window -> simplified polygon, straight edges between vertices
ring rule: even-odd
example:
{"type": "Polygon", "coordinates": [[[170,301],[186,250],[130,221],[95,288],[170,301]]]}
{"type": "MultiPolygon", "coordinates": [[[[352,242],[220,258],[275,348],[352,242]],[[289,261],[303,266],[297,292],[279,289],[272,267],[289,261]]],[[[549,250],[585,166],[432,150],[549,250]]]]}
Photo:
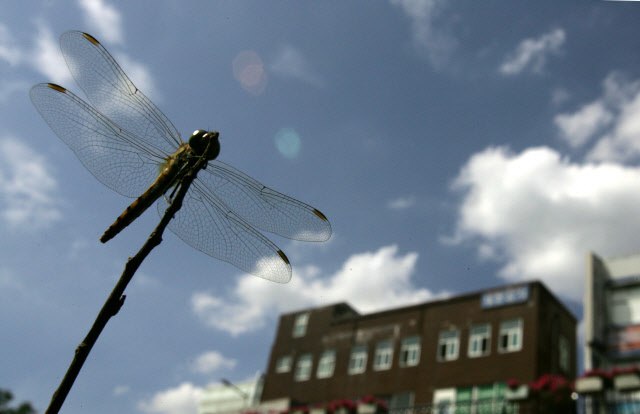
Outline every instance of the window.
{"type": "Polygon", "coordinates": [[[476,325],[471,327],[470,332],[468,350],[468,356],[472,358],[477,357],[485,356],[490,353],[490,349],[491,327],[489,324],[483,324],[481,325],[476,325]]]}
{"type": "Polygon", "coordinates": [[[293,337],[303,337],[306,333],[309,317],[309,313],[303,313],[298,315],[297,315],[295,319],[292,333],[293,337]]]}
{"type": "Polygon", "coordinates": [[[276,363],[275,372],[278,373],[285,373],[290,371],[291,369],[291,356],[284,356],[277,359],[276,363]]]}
{"type": "Polygon", "coordinates": [[[521,319],[514,319],[501,322],[499,334],[499,350],[502,352],[512,352],[519,351],[522,347],[522,326],[523,324],[521,319]]]}
{"type": "Polygon", "coordinates": [[[476,407],[476,414],[492,414],[500,411],[506,407],[503,406],[504,402],[504,385],[497,383],[491,384],[481,385],[474,387],[475,400],[474,404],[476,407]]]}
{"type": "Polygon", "coordinates": [[[401,346],[400,355],[399,365],[402,367],[416,366],[419,362],[420,356],[420,336],[412,336],[404,339],[401,346]]]}
{"type": "Polygon", "coordinates": [[[456,394],[456,388],[443,388],[441,389],[435,389],[433,393],[432,404],[434,413],[439,414],[467,414],[464,406],[457,405],[456,394]]]}
{"type": "Polygon", "coordinates": [[[494,383],[488,384],[439,390],[434,390],[434,400],[437,393],[445,393],[440,409],[439,413],[474,414],[487,414],[502,413],[517,414],[519,406],[504,405],[504,391],[507,385],[503,383],[494,383]]]}
{"type": "Polygon", "coordinates": [[[312,354],[302,354],[298,359],[294,376],[295,381],[302,381],[307,380],[311,377],[312,359],[312,354]]]}
{"type": "Polygon", "coordinates": [[[389,403],[389,410],[402,408],[405,409],[412,407],[414,403],[414,392],[400,392],[391,395],[389,403]]]}
{"type": "Polygon", "coordinates": [[[447,361],[454,360],[458,358],[459,341],[459,330],[455,329],[448,329],[440,332],[439,338],[437,359],[441,361],[447,361]]]}
{"type": "Polygon", "coordinates": [[[334,371],[335,363],[335,350],[328,350],[323,352],[319,360],[317,370],[317,378],[327,378],[332,376],[334,371]]]}
{"type": "Polygon", "coordinates": [[[568,373],[570,368],[570,351],[569,342],[565,336],[559,334],[558,341],[559,363],[560,369],[566,373],[568,373]]]}
{"type": "Polygon", "coordinates": [[[374,358],[374,362],[373,369],[377,371],[380,370],[385,370],[390,368],[392,364],[393,352],[393,341],[389,340],[377,343],[374,358]]]}
{"type": "Polygon", "coordinates": [[[365,372],[366,368],[367,356],[367,349],[366,345],[359,345],[352,348],[351,355],[349,363],[348,372],[350,374],[357,374],[365,372]]]}

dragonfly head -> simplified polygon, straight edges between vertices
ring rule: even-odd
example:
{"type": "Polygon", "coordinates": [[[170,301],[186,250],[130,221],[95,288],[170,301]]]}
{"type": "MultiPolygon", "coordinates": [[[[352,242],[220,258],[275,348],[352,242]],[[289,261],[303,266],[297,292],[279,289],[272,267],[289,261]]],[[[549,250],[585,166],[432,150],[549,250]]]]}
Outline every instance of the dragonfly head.
{"type": "Polygon", "coordinates": [[[219,134],[216,130],[211,132],[200,130],[196,130],[189,139],[189,146],[193,149],[196,154],[203,156],[208,160],[213,160],[219,155],[220,149],[219,134]],[[204,153],[207,148],[209,146],[207,154],[204,153]]]}

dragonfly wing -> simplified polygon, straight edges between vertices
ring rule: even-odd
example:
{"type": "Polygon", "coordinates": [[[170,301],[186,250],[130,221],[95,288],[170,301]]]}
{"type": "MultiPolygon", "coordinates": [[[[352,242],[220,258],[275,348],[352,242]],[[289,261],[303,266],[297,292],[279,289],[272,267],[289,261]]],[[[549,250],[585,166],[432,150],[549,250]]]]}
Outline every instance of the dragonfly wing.
{"type": "Polygon", "coordinates": [[[100,182],[123,195],[130,197],[136,197],[143,193],[150,183],[154,181],[158,173],[158,163],[162,161],[162,155],[141,147],[138,139],[115,124],[71,92],[57,85],[46,83],[34,85],[30,92],[30,98],[37,110],[56,134],[72,149],[83,164],[100,182]]]}
{"type": "Polygon", "coordinates": [[[207,192],[215,194],[222,202],[251,225],[262,230],[274,233],[287,238],[304,241],[325,241],[331,237],[331,227],[329,222],[323,214],[315,208],[265,186],[233,167],[220,161],[215,160],[209,162],[207,169],[199,172],[198,179],[207,192]]]}
{"type": "MultiPolygon", "coordinates": [[[[291,267],[288,260],[282,251],[274,244],[222,204],[214,195],[207,191],[203,185],[195,180],[192,185],[183,202],[182,208],[178,211],[167,227],[189,245],[215,258],[229,262],[240,269],[265,279],[281,283],[287,283],[291,277],[291,267]]],[[[158,200],[158,211],[162,216],[169,205],[163,196],[158,200]]]]}
{"type": "Polygon", "coordinates": [[[166,116],[134,85],[107,50],[94,37],[79,31],[69,31],[62,34],[60,41],[61,50],[71,73],[78,84],[83,90],[94,107],[122,128],[127,130],[144,141],[145,145],[153,147],[164,152],[168,155],[173,154],[182,142],[179,133],[166,116]]]}

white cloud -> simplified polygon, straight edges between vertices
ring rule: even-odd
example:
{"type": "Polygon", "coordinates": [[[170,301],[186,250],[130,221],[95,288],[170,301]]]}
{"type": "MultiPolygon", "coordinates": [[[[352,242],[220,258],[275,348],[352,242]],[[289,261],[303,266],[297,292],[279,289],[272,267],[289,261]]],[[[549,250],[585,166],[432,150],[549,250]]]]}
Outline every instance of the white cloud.
{"type": "Polygon", "coordinates": [[[627,251],[630,247],[640,245],[640,224],[636,213],[640,200],[640,168],[603,163],[573,163],[548,147],[530,148],[516,155],[504,148],[489,148],[472,156],[456,178],[454,188],[462,194],[455,234],[448,242],[455,244],[470,242],[477,244],[478,254],[481,258],[504,263],[498,275],[510,282],[532,279],[542,279],[553,291],[575,300],[582,300],[585,255],[590,250],[606,255],[627,251]]]}
{"type": "Polygon", "coordinates": [[[602,103],[597,101],[583,106],[580,110],[571,114],[560,114],[555,117],[554,122],[559,129],[562,136],[572,147],[579,147],[583,145],[597,132],[611,123],[613,119],[613,115],[602,103]]]}
{"type": "Polygon", "coordinates": [[[161,102],[162,98],[155,85],[151,72],[147,66],[132,59],[126,54],[117,53],[114,57],[123,70],[135,85],[140,90],[155,103],[161,102]]]}
{"type": "Polygon", "coordinates": [[[395,199],[387,201],[387,208],[394,210],[404,210],[413,207],[415,204],[415,197],[412,195],[408,195],[410,196],[399,197],[395,199]]]}
{"type": "Polygon", "coordinates": [[[109,43],[122,43],[124,38],[123,33],[121,13],[114,7],[101,0],[79,0],[78,3],[85,13],[84,17],[87,25],[96,28],[98,32],[97,36],[109,43]]]}
{"type": "MultiPolygon", "coordinates": [[[[52,32],[46,24],[41,21],[37,23],[38,30],[38,34],[35,40],[35,45],[32,55],[31,63],[34,69],[40,72],[45,76],[47,81],[51,81],[63,85],[71,83],[72,77],[60,50],[59,40],[55,38],[52,32]]],[[[115,53],[114,57],[118,63],[136,86],[147,96],[156,102],[161,101],[161,97],[155,86],[154,80],[148,67],[132,59],[128,55],[121,53],[115,53]]]]}
{"type": "Polygon", "coordinates": [[[303,56],[302,53],[290,45],[283,45],[278,52],[270,66],[270,70],[275,74],[281,76],[296,79],[317,87],[324,86],[324,81],[318,74],[314,72],[303,56]]]}
{"type": "Polygon", "coordinates": [[[168,389],[157,393],[148,400],[139,402],[137,407],[142,411],[148,413],[173,414],[196,413],[198,409],[198,405],[203,393],[203,388],[196,386],[189,382],[185,382],[176,387],[168,389]]]}
{"type": "Polygon", "coordinates": [[[67,83],[71,80],[71,76],[60,50],[58,39],[54,38],[52,31],[42,22],[38,22],[37,27],[38,28],[34,51],[32,53],[32,66],[46,77],[46,80],[61,84],[67,83]]]}
{"type": "Polygon", "coordinates": [[[555,29],[536,38],[529,38],[524,40],[517,46],[516,50],[507,57],[498,70],[505,75],[516,75],[529,68],[533,73],[541,73],[547,60],[548,55],[553,54],[559,54],[566,38],[564,30],[560,29],[555,29]]]}
{"type": "Polygon", "coordinates": [[[553,121],[558,129],[560,137],[574,147],[581,147],[591,141],[595,141],[587,156],[589,160],[623,162],[640,158],[640,92],[640,80],[631,81],[618,72],[612,72],[603,80],[601,96],[590,102],[585,104],[573,113],[566,113],[558,114],[553,121]]]}
{"type": "Polygon", "coordinates": [[[224,369],[231,369],[235,367],[238,362],[234,359],[226,358],[219,352],[214,350],[212,351],[208,351],[198,356],[191,366],[191,370],[196,373],[209,374],[216,371],[224,369]]]}
{"type": "Polygon", "coordinates": [[[45,159],[19,140],[11,138],[0,139],[0,218],[10,227],[24,231],[31,231],[46,227],[61,219],[60,201],[55,195],[58,185],[45,159]]]}
{"type": "Polygon", "coordinates": [[[239,278],[232,294],[223,298],[214,296],[209,293],[197,292],[192,297],[192,309],[203,321],[212,327],[236,335],[262,328],[268,320],[275,320],[280,313],[300,308],[344,301],[348,302],[362,312],[371,312],[387,308],[421,302],[434,298],[434,294],[426,289],[417,287],[412,280],[418,256],[414,251],[400,256],[397,245],[390,245],[373,252],[355,254],[348,258],[338,271],[327,277],[321,277],[319,269],[313,266],[294,269],[293,279],[286,285],[276,284],[248,275],[239,278]]]}
{"type": "Polygon", "coordinates": [[[120,396],[126,394],[130,391],[130,387],[127,385],[116,385],[118,386],[114,387],[113,394],[115,396],[120,396]]]}
{"type": "Polygon", "coordinates": [[[446,3],[440,0],[391,0],[391,4],[399,6],[411,21],[412,36],[414,45],[419,52],[424,54],[435,69],[443,69],[450,61],[454,51],[458,46],[458,41],[446,28],[443,24],[438,24],[438,20],[441,14],[441,6],[446,3]]]}
{"type": "Polygon", "coordinates": [[[1,23],[0,24],[0,60],[4,60],[12,66],[17,65],[23,59],[23,54],[21,50],[15,46],[15,41],[9,30],[7,26],[1,23]]]}

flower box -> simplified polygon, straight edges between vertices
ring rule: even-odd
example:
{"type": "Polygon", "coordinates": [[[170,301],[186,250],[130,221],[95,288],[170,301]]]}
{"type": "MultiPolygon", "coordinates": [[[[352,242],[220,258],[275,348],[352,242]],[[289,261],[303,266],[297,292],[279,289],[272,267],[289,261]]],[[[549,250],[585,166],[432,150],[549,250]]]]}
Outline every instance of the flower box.
{"type": "Polygon", "coordinates": [[[612,386],[612,376],[610,372],[599,369],[594,369],[584,373],[581,377],[575,380],[575,391],[582,394],[589,394],[600,393],[612,386]]]}
{"type": "Polygon", "coordinates": [[[614,386],[617,390],[624,391],[635,391],[640,390],[640,375],[637,371],[635,372],[619,373],[614,376],[614,386]]]}
{"type": "Polygon", "coordinates": [[[326,407],[313,407],[309,410],[309,414],[328,414],[328,411],[326,407]]]}
{"type": "Polygon", "coordinates": [[[603,392],[607,388],[608,384],[608,378],[600,376],[588,376],[576,379],[575,384],[575,389],[577,393],[584,394],[591,394],[603,392]]]}
{"type": "Polygon", "coordinates": [[[378,405],[370,403],[366,403],[364,404],[359,404],[357,409],[357,413],[360,414],[376,414],[380,413],[378,405]]]}
{"type": "Polygon", "coordinates": [[[510,400],[524,400],[528,398],[530,394],[529,392],[530,390],[528,384],[521,384],[513,387],[510,386],[505,389],[505,399],[510,400]]]}
{"type": "Polygon", "coordinates": [[[339,400],[335,400],[330,403],[328,409],[335,414],[354,414],[356,410],[356,404],[352,401],[348,399],[341,399],[339,400]]]}
{"type": "Polygon", "coordinates": [[[374,395],[370,395],[363,398],[358,402],[357,409],[357,414],[382,414],[387,412],[388,410],[386,402],[383,400],[373,396],[374,395]]]}

